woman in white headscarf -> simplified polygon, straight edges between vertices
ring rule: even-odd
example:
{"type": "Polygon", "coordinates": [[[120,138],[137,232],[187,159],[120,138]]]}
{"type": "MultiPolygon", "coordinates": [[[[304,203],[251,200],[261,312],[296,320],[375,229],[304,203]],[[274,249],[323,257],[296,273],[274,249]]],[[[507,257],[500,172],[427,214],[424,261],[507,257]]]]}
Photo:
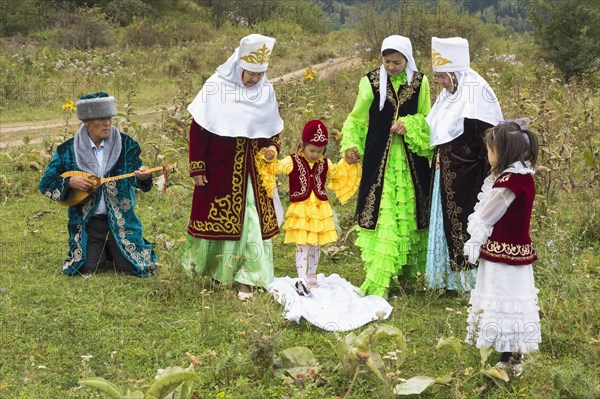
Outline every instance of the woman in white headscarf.
{"type": "Polygon", "coordinates": [[[190,130],[189,155],[190,176],[194,179],[195,185],[187,241],[183,249],[182,263],[185,268],[198,274],[211,276],[216,283],[228,284],[237,283],[241,300],[250,299],[253,286],[265,286],[273,280],[273,254],[271,239],[279,230],[273,201],[261,186],[254,161],[256,154],[263,148],[270,148],[269,153],[275,158],[280,148],[279,134],[283,129],[283,122],[280,117],[274,91],[265,74],[275,39],[261,35],[253,34],[242,39],[239,46],[229,58],[206,82],[188,109],[193,118],[190,130]]]}
{"type": "Polygon", "coordinates": [[[429,142],[429,128],[425,119],[431,107],[428,81],[426,76],[417,70],[412,53],[412,45],[408,38],[397,35],[386,37],[381,46],[382,65],[364,76],[360,81],[356,103],[343,126],[343,137],[341,147],[348,163],[362,162],[363,174],[359,190],[356,212],[360,228],[356,243],[360,248],[365,271],[365,279],[359,293],[388,297],[393,277],[403,275],[408,280],[412,280],[420,273],[424,273],[425,254],[427,242],[427,225],[429,218],[430,159],[432,152],[429,142]]]}
{"type": "Polygon", "coordinates": [[[474,287],[477,271],[476,266],[469,263],[463,254],[464,243],[468,240],[467,218],[472,213],[484,180],[489,173],[486,147],[483,141],[484,132],[503,119],[501,110],[495,94],[487,82],[470,67],[468,41],[462,38],[434,38],[432,40],[432,61],[436,79],[443,89],[438,96],[427,118],[431,132],[431,145],[437,147],[434,159],[434,173],[426,271],[429,288],[468,291],[474,287]]]}

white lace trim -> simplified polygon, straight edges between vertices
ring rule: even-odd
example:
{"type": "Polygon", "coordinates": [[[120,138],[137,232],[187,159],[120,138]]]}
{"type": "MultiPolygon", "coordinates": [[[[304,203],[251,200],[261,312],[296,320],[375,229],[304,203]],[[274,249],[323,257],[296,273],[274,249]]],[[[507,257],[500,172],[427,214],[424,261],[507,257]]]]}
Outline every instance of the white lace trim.
{"type": "MultiPolygon", "coordinates": [[[[468,241],[465,249],[465,253],[472,260],[476,260],[479,256],[481,246],[492,234],[494,226],[488,226],[483,221],[481,217],[481,210],[491,194],[496,177],[490,174],[484,181],[482,188],[477,197],[477,201],[472,214],[468,216],[467,231],[471,237],[468,241]],[[471,254],[468,252],[474,252],[471,254]]],[[[530,161],[526,161],[524,165],[518,161],[512,164],[499,175],[508,173],[523,174],[533,174],[536,172],[532,169],[530,161]]]]}

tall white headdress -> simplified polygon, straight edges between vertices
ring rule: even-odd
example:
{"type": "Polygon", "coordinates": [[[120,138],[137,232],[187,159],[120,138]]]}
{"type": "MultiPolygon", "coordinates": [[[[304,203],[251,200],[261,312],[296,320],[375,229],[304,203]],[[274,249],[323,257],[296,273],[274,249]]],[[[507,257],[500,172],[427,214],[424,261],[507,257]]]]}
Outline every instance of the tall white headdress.
{"type": "Polygon", "coordinates": [[[245,87],[242,80],[242,75],[244,70],[252,72],[265,72],[275,43],[275,39],[257,34],[252,34],[241,39],[240,44],[226,62],[217,68],[216,72],[207,80],[193,102],[188,106],[188,110],[198,124],[212,133],[222,136],[230,137],[269,138],[283,131],[283,121],[280,116],[274,90],[265,73],[261,80],[255,85],[251,87],[245,87]]]}
{"type": "Polygon", "coordinates": [[[276,39],[257,34],[252,34],[245,37],[240,41],[238,60],[239,66],[246,70],[253,72],[263,72],[267,70],[270,56],[272,52],[276,39]]]}
{"type": "Polygon", "coordinates": [[[458,72],[467,71],[470,67],[469,45],[467,40],[459,37],[445,38],[432,37],[432,68],[434,72],[458,72]]]}

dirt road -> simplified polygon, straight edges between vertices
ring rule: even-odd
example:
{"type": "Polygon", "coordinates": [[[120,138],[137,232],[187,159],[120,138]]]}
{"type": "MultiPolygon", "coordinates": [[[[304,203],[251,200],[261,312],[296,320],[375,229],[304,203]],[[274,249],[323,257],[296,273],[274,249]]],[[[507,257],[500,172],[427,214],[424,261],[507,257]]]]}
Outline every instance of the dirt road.
{"type": "MultiPolygon", "coordinates": [[[[0,122],[0,149],[10,146],[15,146],[23,144],[24,138],[28,136],[30,139],[29,143],[39,143],[45,138],[61,137],[64,133],[65,121],[58,119],[33,123],[23,122],[8,124],[4,124],[0,122]]],[[[333,59],[313,66],[319,75],[323,77],[347,68],[353,64],[357,65],[361,62],[359,58],[353,57],[345,57],[333,59]]],[[[134,121],[143,125],[154,122],[160,118],[162,110],[158,109],[148,109],[137,112],[133,119],[134,121]]],[[[284,82],[303,77],[304,69],[273,78],[269,80],[275,84],[284,82]]],[[[74,131],[77,126],[77,121],[71,121],[70,131],[74,131]]]]}

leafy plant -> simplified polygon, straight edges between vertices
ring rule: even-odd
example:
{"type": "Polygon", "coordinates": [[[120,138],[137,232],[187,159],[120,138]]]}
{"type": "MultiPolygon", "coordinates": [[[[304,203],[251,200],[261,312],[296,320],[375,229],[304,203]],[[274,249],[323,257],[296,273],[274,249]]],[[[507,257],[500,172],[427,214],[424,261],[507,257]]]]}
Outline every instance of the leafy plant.
{"type": "Polygon", "coordinates": [[[542,57],[556,65],[561,71],[567,81],[573,77],[580,76],[586,72],[596,72],[599,67],[597,56],[600,50],[600,43],[597,39],[600,34],[600,12],[595,1],[589,0],[535,0],[528,3],[528,16],[534,26],[534,36],[540,47],[542,57]]]}
{"type": "Polygon", "coordinates": [[[378,343],[390,341],[396,346],[396,356],[394,367],[397,368],[405,361],[407,349],[406,341],[401,330],[389,324],[379,324],[370,326],[358,335],[352,332],[338,340],[336,344],[331,345],[340,360],[342,365],[348,372],[353,373],[352,380],[344,398],[348,398],[356,382],[358,376],[362,371],[369,370],[381,381],[388,383],[386,364],[376,348],[378,343]]]}
{"type": "MultiPolygon", "coordinates": [[[[398,385],[393,390],[394,393],[401,396],[407,395],[420,394],[429,389],[433,394],[437,392],[444,386],[450,385],[454,381],[457,386],[463,385],[470,379],[477,377],[491,379],[499,388],[504,388],[509,379],[507,373],[503,370],[492,367],[488,364],[488,357],[493,352],[493,348],[480,348],[479,352],[480,358],[480,367],[479,371],[475,373],[473,367],[464,367],[462,360],[462,348],[463,342],[452,335],[451,337],[439,339],[435,349],[447,347],[451,348],[457,360],[459,366],[454,372],[440,377],[422,376],[413,377],[398,385]],[[464,376],[464,381],[460,380],[460,376],[464,376]]],[[[482,384],[476,389],[480,392],[488,387],[482,380],[482,384]]]]}
{"type": "Polygon", "coordinates": [[[310,349],[305,347],[292,347],[283,350],[275,360],[273,365],[275,374],[281,376],[285,381],[293,382],[297,385],[303,388],[305,383],[309,381],[320,385],[324,380],[319,376],[320,366],[310,349]]]}
{"type": "Polygon", "coordinates": [[[193,364],[186,369],[179,367],[170,367],[160,372],[155,382],[151,385],[146,393],[139,390],[132,391],[128,390],[126,394],[116,385],[101,377],[92,377],[79,380],[80,385],[96,389],[102,392],[110,398],[119,399],[192,399],[192,390],[194,382],[200,381],[200,377],[193,371],[193,364]]]}

